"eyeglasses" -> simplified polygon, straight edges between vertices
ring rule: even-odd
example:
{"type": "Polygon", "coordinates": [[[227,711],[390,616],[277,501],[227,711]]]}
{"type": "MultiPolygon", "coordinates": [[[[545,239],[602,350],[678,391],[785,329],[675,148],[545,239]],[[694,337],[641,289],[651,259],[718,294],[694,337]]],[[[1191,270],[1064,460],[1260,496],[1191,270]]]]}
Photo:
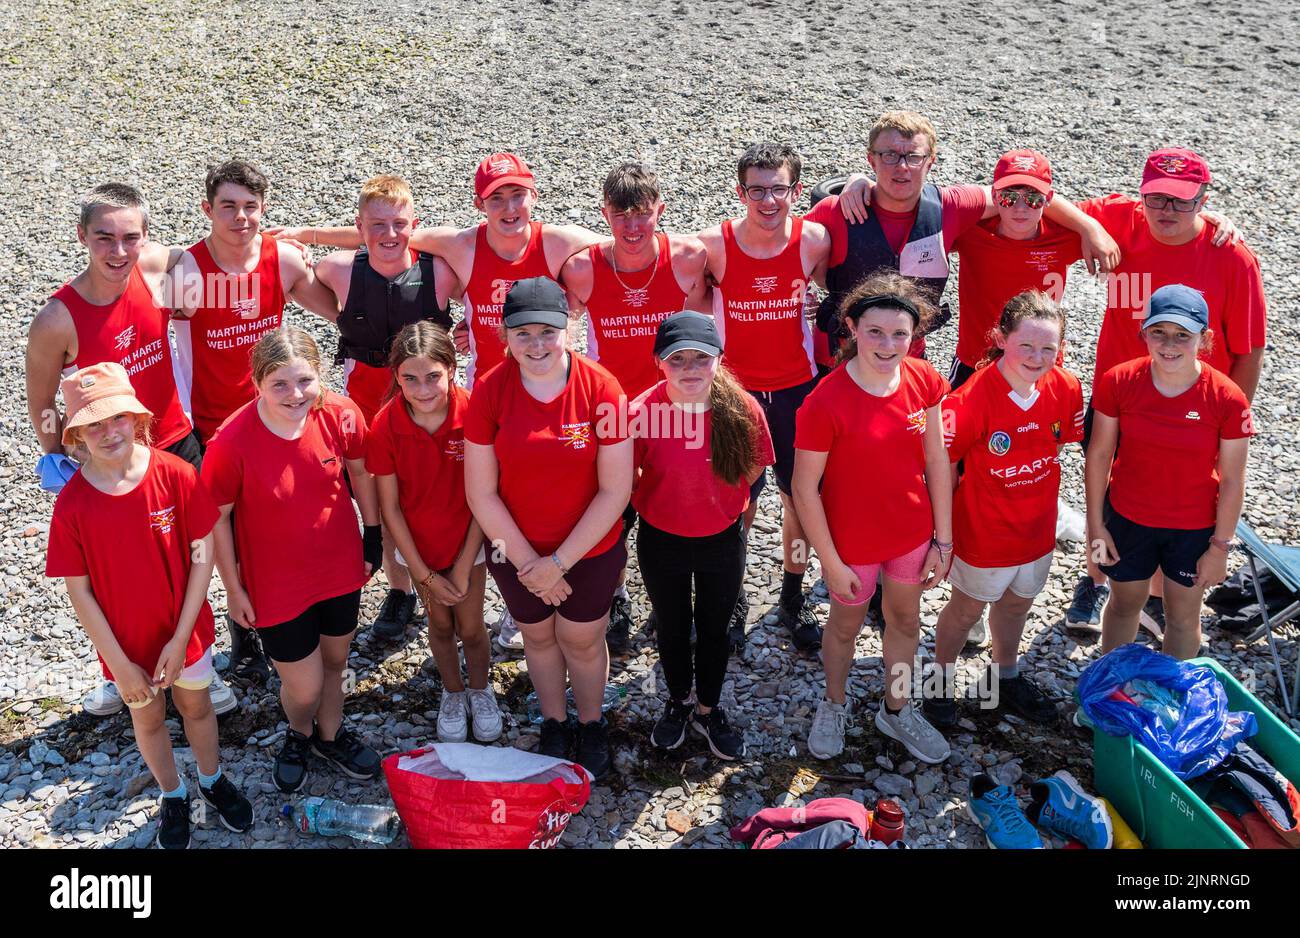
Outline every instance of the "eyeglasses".
{"type": "Polygon", "coordinates": [[[1165,195],[1153,194],[1143,195],[1143,202],[1146,207],[1155,210],[1163,210],[1169,208],[1178,213],[1189,213],[1197,209],[1198,199],[1180,199],[1165,195]]]}
{"type": "Polygon", "coordinates": [[[747,186],[743,188],[748,199],[755,202],[763,201],[769,192],[775,200],[783,200],[793,191],[794,187],[789,185],[775,185],[766,187],[762,186],[747,186]]]}
{"type": "Polygon", "coordinates": [[[894,166],[902,162],[907,168],[918,168],[930,157],[931,153],[901,153],[892,151],[870,151],[882,160],[885,165],[894,166]]]}
{"type": "Polygon", "coordinates": [[[1013,207],[1023,200],[1027,207],[1035,210],[1045,204],[1047,195],[1034,191],[1016,191],[1009,189],[1004,189],[996,192],[996,198],[999,205],[1008,208],[1013,207]]]}

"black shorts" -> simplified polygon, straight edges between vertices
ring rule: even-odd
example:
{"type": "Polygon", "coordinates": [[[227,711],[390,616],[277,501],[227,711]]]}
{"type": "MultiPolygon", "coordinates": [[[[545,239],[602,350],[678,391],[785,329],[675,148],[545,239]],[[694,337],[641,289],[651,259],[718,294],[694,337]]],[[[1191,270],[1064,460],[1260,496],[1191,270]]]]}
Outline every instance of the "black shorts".
{"type": "Polygon", "coordinates": [[[636,523],[639,515],[629,501],[622,514],[622,523],[621,538],[625,546],[629,535],[636,523]]]}
{"type": "Polygon", "coordinates": [[[265,653],[274,662],[292,663],[305,659],[318,648],[322,636],[339,637],[351,634],[357,628],[361,594],[360,588],[349,593],[316,602],[292,620],[257,630],[265,653]]]}
{"type": "Polygon", "coordinates": [[[517,623],[531,624],[541,622],[557,613],[572,622],[593,622],[606,616],[610,611],[614,592],[627,561],[627,550],[623,540],[619,539],[604,553],[577,561],[564,577],[572,589],[572,594],[557,607],[547,605],[519,582],[516,567],[508,561],[494,561],[495,550],[488,553],[488,568],[511,615],[517,623]]]}
{"type": "Polygon", "coordinates": [[[165,451],[177,456],[189,463],[197,470],[201,470],[204,451],[204,445],[196,431],[192,430],[189,434],[169,446],[165,447],[165,451]]]}
{"type": "Polygon", "coordinates": [[[1199,529],[1176,529],[1143,526],[1117,513],[1107,499],[1104,509],[1103,520],[1114,542],[1120,561],[1114,565],[1099,567],[1105,574],[1117,582],[1143,581],[1152,577],[1158,567],[1167,579],[1186,587],[1194,586],[1197,563],[1209,546],[1215,526],[1199,529]]]}
{"type": "Polygon", "coordinates": [[[954,356],[950,369],[948,379],[951,391],[955,391],[975,374],[977,369],[971,367],[954,356]]]}
{"type": "MultiPolygon", "coordinates": [[[[791,495],[791,484],[794,461],[796,414],[803,401],[815,386],[816,380],[810,378],[806,383],[774,391],[749,391],[750,395],[757,401],[765,414],[772,440],[775,462],[773,467],[779,490],[787,496],[791,495]]],[[[765,485],[765,470],[751,487],[751,501],[755,501],[765,485]]]]}

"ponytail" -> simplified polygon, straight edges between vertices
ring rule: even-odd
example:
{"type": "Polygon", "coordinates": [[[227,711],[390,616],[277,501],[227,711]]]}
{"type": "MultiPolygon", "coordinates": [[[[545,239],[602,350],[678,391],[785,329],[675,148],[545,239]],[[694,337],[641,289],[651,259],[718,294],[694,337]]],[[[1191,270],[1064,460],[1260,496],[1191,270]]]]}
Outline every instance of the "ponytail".
{"type": "Polygon", "coordinates": [[[758,458],[754,440],[757,422],[748,402],[747,394],[727,368],[720,362],[710,390],[710,404],[712,413],[711,457],[714,474],[728,485],[735,485],[746,481],[754,471],[758,458]]]}

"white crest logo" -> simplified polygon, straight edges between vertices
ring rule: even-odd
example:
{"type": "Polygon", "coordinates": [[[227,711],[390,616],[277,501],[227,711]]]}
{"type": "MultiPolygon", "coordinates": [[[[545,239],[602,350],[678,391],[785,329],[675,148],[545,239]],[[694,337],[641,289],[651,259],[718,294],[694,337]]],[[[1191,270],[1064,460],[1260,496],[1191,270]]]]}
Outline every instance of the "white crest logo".
{"type": "Polygon", "coordinates": [[[778,278],[775,276],[755,278],[753,282],[753,286],[756,291],[763,294],[768,294],[773,292],[776,287],[778,278]]]}
{"type": "Polygon", "coordinates": [[[134,325],[129,326],[115,337],[114,344],[115,349],[120,350],[126,349],[134,343],[136,338],[136,329],[134,325]]]}

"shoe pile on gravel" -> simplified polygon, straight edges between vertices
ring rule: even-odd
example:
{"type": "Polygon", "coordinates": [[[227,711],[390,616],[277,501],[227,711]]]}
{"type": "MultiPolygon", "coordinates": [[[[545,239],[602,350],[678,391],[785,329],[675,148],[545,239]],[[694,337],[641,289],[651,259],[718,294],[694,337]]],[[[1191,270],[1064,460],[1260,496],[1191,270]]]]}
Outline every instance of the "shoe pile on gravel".
{"type": "MultiPolygon", "coordinates": [[[[534,217],[600,229],[599,186],[610,165],[629,155],[654,162],[665,186],[668,229],[692,232],[736,211],[734,158],[760,137],[791,141],[803,152],[805,182],[864,167],[865,132],[880,110],[906,106],[931,116],[942,139],[936,182],[988,181],[999,152],[1034,145],[1052,158],[1058,193],[1070,198],[1136,190],[1144,154],[1161,145],[1191,146],[1207,156],[1216,179],[1211,206],[1233,218],[1261,259],[1270,306],[1270,343],[1257,403],[1245,514],[1265,539],[1300,541],[1296,436],[1300,433],[1300,276],[1292,269],[1300,244],[1290,207],[1300,179],[1293,160],[1300,47],[1277,0],[1212,12],[1188,1],[1146,10],[989,2],[796,4],[628,0],[609,13],[577,0],[548,0],[521,18],[516,4],[405,3],[381,8],[327,0],[306,8],[257,0],[221,12],[166,0],[145,6],[88,0],[70,21],[66,3],[34,0],[0,30],[8,172],[0,173],[0,374],[9,390],[0,407],[0,846],[148,846],[157,832],[156,789],[135,748],[126,713],[99,721],[80,713],[79,702],[99,679],[92,652],[61,586],[42,577],[51,501],[31,472],[38,455],[21,394],[26,329],[43,300],[84,263],[74,230],[77,194],[99,181],[137,183],[153,203],[153,238],[187,245],[206,233],[200,206],[204,166],[235,155],[259,162],[274,184],[266,224],[350,222],[360,181],[377,172],[400,172],[412,183],[422,224],[474,224],[470,187],[474,164],[490,150],[512,149],[533,164],[542,197],[534,217]]],[[[637,633],[610,678],[628,693],[611,718],[616,768],[564,834],[564,845],[609,848],[728,845],[727,827],[760,808],[835,794],[900,800],[914,846],[982,847],[985,839],[963,810],[969,779],[981,770],[1020,786],[1063,767],[1091,785],[1091,737],[1067,724],[1076,674],[1099,653],[1095,638],[1066,634],[1062,617],[1084,556],[1058,554],[1047,589],[1035,605],[1022,649],[1027,673],[1063,703],[1061,725],[1046,729],[992,711],[964,710],[946,765],[919,767],[869,721],[881,688],[879,629],[865,628],[848,688],[856,706],[843,756],[829,764],[811,759],[803,742],[821,691],[819,661],[794,651],[788,637],[756,622],[730,669],[722,703],[749,746],[746,760],[721,766],[695,738],[665,756],[647,742],[664,697],[652,641],[637,633]]],[[[361,636],[351,661],[357,683],[346,708],[361,737],[385,754],[432,741],[440,686],[422,636],[410,628],[404,645],[376,648],[361,636]]],[[[232,680],[241,707],[221,722],[222,754],[228,776],[255,801],[256,823],[247,836],[210,824],[195,827],[194,843],[212,846],[328,846],[334,841],[302,838],[276,819],[283,798],[271,783],[272,756],[285,729],[274,689],[232,680]]],[[[754,622],[780,591],[779,501],[769,486],[752,537],[746,580],[754,622]]],[[[1077,270],[1070,281],[1068,367],[1090,378],[1103,289],[1077,270]]],[[[1270,703],[1277,701],[1265,642],[1246,643],[1207,625],[1208,651],[1270,703]]],[[[498,653],[492,679],[508,713],[502,745],[534,746],[538,735],[523,717],[529,682],[519,661],[498,653]]],[[[302,792],[367,803],[387,800],[383,782],[357,783],[319,767],[302,792]]],[[[1065,457],[1063,495],[1082,508],[1082,459],[1074,447],[1065,457]]],[[[951,325],[931,340],[931,359],[946,370],[956,333],[951,325]]],[[[925,596],[925,657],[947,585],[925,596]]],[[[373,619],[386,588],[380,576],[366,589],[363,622],[373,619]]],[[[332,329],[295,309],[292,316],[332,350],[332,329]]],[[[1283,628],[1279,645],[1290,674],[1300,630],[1283,628]]],[[[650,612],[635,569],[630,584],[638,626],[650,612]]],[[[963,680],[973,682],[988,662],[987,651],[962,659],[963,680]]],[[[213,608],[225,609],[219,578],[213,578],[213,608]]],[[[489,622],[501,613],[500,597],[490,591],[489,622]]],[[[194,779],[189,750],[177,749],[183,769],[194,779]]]]}

